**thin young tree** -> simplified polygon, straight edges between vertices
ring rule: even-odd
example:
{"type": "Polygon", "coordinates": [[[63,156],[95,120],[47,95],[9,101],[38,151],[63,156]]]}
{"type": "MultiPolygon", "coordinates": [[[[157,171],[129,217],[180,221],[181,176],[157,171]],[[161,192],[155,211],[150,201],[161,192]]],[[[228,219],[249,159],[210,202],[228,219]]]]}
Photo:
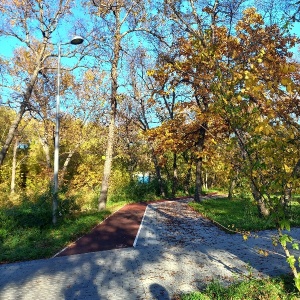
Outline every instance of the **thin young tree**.
{"type": "Polygon", "coordinates": [[[116,118],[117,117],[118,103],[120,96],[119,92],[120,82],[124,80],[122,77],[122,53],[126,52],[126,42],[133,34],[150,32],[146,22],[149,18],[149,8],[146,1],[139,1],[113,0],[109,1],[93,0],[95,18],[95,30],[100,36],[98,48],[101,50],[99,57],[101,59],[106,56],[106,62],[103,67],[109,66],[109,75],[111,83],[110,87],[109,106],[109,125],[107,139],[107,143],[104,167],[102,179],[101,191],[98,203],[98,210],[105,209],[108,195],[109,183],[112,167],[113,154],[115,138],[116,118]]]}

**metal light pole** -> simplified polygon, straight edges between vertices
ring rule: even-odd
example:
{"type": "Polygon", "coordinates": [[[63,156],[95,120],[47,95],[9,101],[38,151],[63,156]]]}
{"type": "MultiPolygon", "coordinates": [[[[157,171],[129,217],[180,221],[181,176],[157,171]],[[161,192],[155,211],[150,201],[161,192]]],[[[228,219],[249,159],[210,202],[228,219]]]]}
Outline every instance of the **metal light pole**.
{"type": "MultiPolygon", "coordinates": [[[[53,195],[52,212],[52,220],[53,224],[56,224],[57,220],[58,198],[58,190],[59,180],[58,176],[59,170],[59,141],[60,119],[60,78],[61,56],[61,43],[59,43],[58,46],[57,72],[57,89],[56,104],[55,127],[55,132],[54,155],[54,175],[53,179],[54,183],[53,195]]],[[[74,45],[78,45],[82,43],[84,39],[80,36],[74,36],[70,42],[69,43],[74,45]]]]}

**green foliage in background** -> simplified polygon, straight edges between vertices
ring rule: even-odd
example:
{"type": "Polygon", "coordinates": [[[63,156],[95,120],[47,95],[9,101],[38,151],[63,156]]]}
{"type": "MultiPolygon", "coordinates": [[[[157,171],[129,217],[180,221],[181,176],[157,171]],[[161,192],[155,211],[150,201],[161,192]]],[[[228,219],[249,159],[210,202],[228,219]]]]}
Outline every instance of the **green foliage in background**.
{"type": "Polygon", "coordinates": [[[151,179],[149,183],[144,183],[140,182],[135,178],[131,178],[129,174],[118,171],[114,171],[111,181],[111,185],[109,193],[109,199],[112,203],[116,203],[122,201],[129,203],[130,202],[138,202],[151,201],[160,198],[159,193],[159,188],[157,180],[155,178],[151,179]]]}

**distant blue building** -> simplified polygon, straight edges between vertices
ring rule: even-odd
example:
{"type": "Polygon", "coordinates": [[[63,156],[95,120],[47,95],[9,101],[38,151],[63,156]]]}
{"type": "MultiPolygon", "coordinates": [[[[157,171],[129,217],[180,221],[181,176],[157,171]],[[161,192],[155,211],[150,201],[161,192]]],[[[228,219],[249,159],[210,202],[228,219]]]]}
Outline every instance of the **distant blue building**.
{"type": "Polygon", "coordinates": [[[150,173],[148,172],[144,173],[139,173],[136,175],[137,177],[138,182],[141,183],[150,183],[151,179],[150,173]]]}

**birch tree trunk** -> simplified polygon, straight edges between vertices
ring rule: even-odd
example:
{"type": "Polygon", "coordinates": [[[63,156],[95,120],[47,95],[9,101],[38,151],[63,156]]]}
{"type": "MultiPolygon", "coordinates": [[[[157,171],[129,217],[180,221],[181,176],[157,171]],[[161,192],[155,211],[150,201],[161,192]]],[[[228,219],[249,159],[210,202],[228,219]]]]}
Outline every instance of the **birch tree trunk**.
{"type": "Polygon", "coordinates": [[[11,185],[11,194],[14,194],[15,192],[15,185],[16,175],[17,159],[17,151],[19,143],[19,140],[17,139],[16,138],[15,143],[13,150],[13,155],[12,168],[11,185]]]}
{"type": "Polygon", "coordinates": [[[110,110],[111,108],[109,130],[107,144],[105,161],[102,181],[101,190],[98,202],[98,211],[106,208],[107,199],[108,195],[109,183],[111,173],[113,153],[114,146],[115,124],[117,111],[118,75],[118,65],[120,56],[122,35],[120,33],[121,28],[120,19],[120,7],[116,6],[113,11],[115,16],[116,24],[116,30],[114,44],[112,65],[111,74],[111,97],[110,110]]]}
{"type": "Polygon", "coordinates": [[[103,175],[101,190],[100,196],[98,202],[98,210],[102,210],[106,208],[107,198],[108,196],[109,182],[111,171],[112,164],[113,148],[114,144],[115,124],[115,113],[112,113],[109,127],[109,131],[107,145],[105,161],[103,175]]]}

